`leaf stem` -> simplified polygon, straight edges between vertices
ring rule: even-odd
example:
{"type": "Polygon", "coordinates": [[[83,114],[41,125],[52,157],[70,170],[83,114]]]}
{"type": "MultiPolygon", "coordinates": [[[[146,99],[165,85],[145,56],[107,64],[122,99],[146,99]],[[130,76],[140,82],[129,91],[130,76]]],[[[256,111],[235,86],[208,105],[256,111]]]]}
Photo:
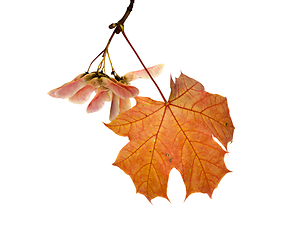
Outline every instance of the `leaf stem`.
{"type": "Polygon", "coordinates": [[[163,99],[164,102],[167,103],[167,101],[160,89],[159,87],[146,67],[142,61],[138,54],[130,42],[125,33],[123,29],[122,32],[122,33],[124,37],[130,46],[140,62],[145,70],[146,71],[153,82],[158,90],[160,94],[163,99]]]}

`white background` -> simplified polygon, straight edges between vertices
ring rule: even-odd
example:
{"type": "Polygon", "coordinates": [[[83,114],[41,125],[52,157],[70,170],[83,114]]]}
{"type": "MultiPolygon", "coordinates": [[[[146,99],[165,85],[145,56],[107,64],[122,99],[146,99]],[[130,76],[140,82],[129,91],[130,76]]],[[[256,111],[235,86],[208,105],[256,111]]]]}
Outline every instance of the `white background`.
{"type": "MultiPolygon", "coordinates": [[[[0,8],[1,36],[0,41],[1,79],[0,98],[1,102],[0,135],[1,139],[0,164],[0,239],[56,239],[220,239],[293,239],[292,226],[292,161],[292,143],[293,17],[292,1],[276,0],[217,1],[190,1],[136,0],[133,10],[125,25],[126,33],[147,67],[161,63],[167,64],[164,73],[156,80],[168,99],[170,74],[177,77],[180,71],[202,83],[208,92],[219,94],[228,98],[228,102],[235,129],[233,143],[228,146],[229,153],[224,160],[231,172],[222,179],[211,200],[206,194],[194,193],[184,202],[185,188],[179,173],[173,169],[170,175],[168,191],[170,203],[165,199],[157,198],[150,204],[144,196],[136,193],[134,185],[129,177],[119,168],[112,166],[120,149],[128,142],[127,138],[117,136],[104,126],[102,122],[108,122],[109,103],[99,113],[86,114],[86,105],[74,105],[66,100],[54,99],[45,94],[50,90],[58,87],[86,70],[92,59],[103,50],[112,32],[107,25],[119,20],[129,4],[129,0],[85,0],[81,1],[55,0],[47,1],[1,1],[0,8]]],[[[129,71],[138,70],[142,67],[121,34],[115,37],[110,47],[110,52],[115,69],[121,75],[129,71]]],[[[140,95],[161,100],[155,88],[149,80],[139,80],[133,84],[140,89],[140,95]]],[[[99,61],[94,64],[92,71],[98,66],[99,61]]]]}

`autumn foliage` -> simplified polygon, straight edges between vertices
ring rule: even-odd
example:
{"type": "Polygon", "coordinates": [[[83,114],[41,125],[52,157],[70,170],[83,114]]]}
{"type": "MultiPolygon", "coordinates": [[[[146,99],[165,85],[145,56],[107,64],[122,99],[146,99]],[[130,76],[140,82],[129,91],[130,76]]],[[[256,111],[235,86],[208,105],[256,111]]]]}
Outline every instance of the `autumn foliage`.
{"type": "Polygon", "coordinates": [[[101,52],[90,64],[87,71],[79,75],[69,82],[48,92],[51,97],[64,99],[68,99],[73,103],[82,104],[90,100],[87,110],[88,114],[101,110],[106,101],[111,101],[110,116],[110,123],[105,125],[115,133],[121,136],[127,136],[130,140],[128,144],[121,149],[116,160],[113,164],[121,169],[130,176],[134,183],[137,191],[145,196],[149,201],[158,196],[168,199],[167,192],[167,187],[170,170],[174,167],[180,172],[186,187],[186,198],[191,194],[196,192],[207,193],[210,197],[224,175],[229,172],[224,163],[224,157],[227,152],[227,143],[232,142],[234,127],[229,112],[226,98],[219,95],[206,92],[202,84],[182,73],[175,81],[170,80],[171,93],[168,102],[154,79],[163,71],[164,63],[148,68],[144,64],[125,33],[123,25],[133,8],[134,0],[130,0],[130,3],[123,17],[116,23],[112,23],[109,28],[114,30],[106,46],[101,52]],[[123,36],[144,68],[140,70],[127,73],[122,76],[115,71],[109,52],[109,47],[113,37],[120,32],[123,36]],[[137,97],[140,91],[136,87],[130,86],[130,82],[139,78],[151,79],[164,101],[156,101],[146,97],[137,97]],[[89,72],[92,65],[100,56],[102,59],[98,66],[96,71],[89,72]],[[108,59],[112,74],[106,74],[106,59],[108,59]],[[136,104],[132,109],[130,98],[136,98],[136,104]],[[222,146],[217,143],[214,138],[218,139],[222,146]],[[95,95],[90,101],[93,92],[95,95]]]}
{"type": "Polygon", "coordinates": [[[168,199],[167,194],[167,184],[170,171],[174,166],[180,172],[184,181],[186,188],[186,198],[191,194],[197,192],[207,193],[211,197],[213,192],[225,174],[229,172],[224,163],[224,156],[227,152],[217,143],[213,140],[212,136],[214,136],[227,148],[228,142],[232,141],[234,127],[230,116],[226,98],[216,94],[211,94],[205,91],[203,85],[197,81],[182,74],[174,83],[171,78],[171,94],[167,103],[157,101],[144,97],[136,97],[137,105],[130,110],[119,115],[117,119],[106,125],[117,134],[123,136],[128,136],[130,141],[120,152],[114,164],[119,167],[132,178],[138,192],[146,196],[149,201],[158,196],[168,199]]]}

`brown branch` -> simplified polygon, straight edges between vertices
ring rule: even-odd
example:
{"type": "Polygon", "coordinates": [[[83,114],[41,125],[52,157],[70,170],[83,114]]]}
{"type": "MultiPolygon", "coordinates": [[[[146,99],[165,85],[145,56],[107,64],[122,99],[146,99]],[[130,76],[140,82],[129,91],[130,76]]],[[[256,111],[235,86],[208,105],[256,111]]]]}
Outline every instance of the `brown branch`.
{"type": "Polygon", "coordinates": [[[113,23],[110,25],[109,26],[110,29],[112,29],[116,27],[115,32],[117,34],[118,34],[122,31],[121,26],[124,26],[124,23],[130,14],[133,8],[134,2],[134,0],[130,0],[130,3],[124,15],[117,23],[113,23]]]}

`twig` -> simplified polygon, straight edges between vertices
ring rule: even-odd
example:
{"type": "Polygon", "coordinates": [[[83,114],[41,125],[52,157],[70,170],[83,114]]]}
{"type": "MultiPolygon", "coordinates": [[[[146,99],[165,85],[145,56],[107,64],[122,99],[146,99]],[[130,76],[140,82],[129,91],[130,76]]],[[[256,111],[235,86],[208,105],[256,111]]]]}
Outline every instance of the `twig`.
{"type": "Polygon", "coordinates": [[[118,34],[123,30],[124,23],[128,17],[131,12],[133,8],[134,2],[134,0],[130,0],[130,3],[123,17],[116,23],[112,23],[109,27],[111,29],[115,28],[115,29],[112,34],[105,48],[98,56],[93,59],[88,68],[87,72],[89,72],[91,66],[96,59],[97,59],[102,53],[104,57],[106,53],[111,42],[113,38],[115,33],[118,34]]]}
{"type": "Polygon", "coordinates": [[[117,23],[113,23],[110,25],[109,26],[110,29],[115,28],[115,33],[118,34],[122,31],[121,26],[123,27],[124,25],[124,23],[130,14],[133,8],[134,2],[134,0],[130,0],[130,3],[124,15],[117,23]]]}

